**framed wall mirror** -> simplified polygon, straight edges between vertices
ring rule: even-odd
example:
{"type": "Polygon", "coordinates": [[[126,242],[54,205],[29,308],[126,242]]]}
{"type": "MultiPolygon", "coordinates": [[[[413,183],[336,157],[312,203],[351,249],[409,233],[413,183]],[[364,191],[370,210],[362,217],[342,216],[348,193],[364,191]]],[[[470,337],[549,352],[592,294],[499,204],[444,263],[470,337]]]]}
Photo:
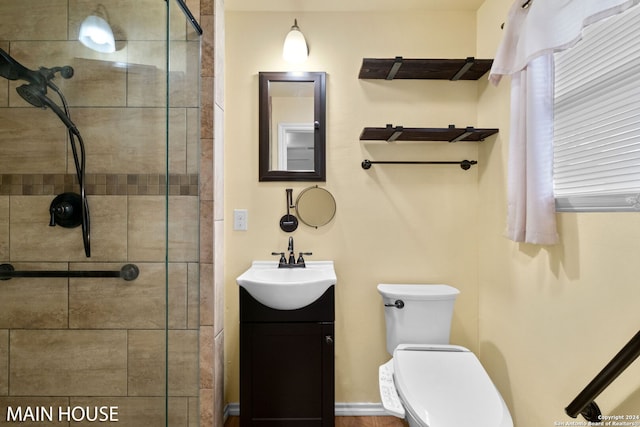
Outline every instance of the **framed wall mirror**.
{"type": "Polygon", "coordinates": [[[326,73],[322,72],[259,72],[259,181],[326,181],[326,73]]]}

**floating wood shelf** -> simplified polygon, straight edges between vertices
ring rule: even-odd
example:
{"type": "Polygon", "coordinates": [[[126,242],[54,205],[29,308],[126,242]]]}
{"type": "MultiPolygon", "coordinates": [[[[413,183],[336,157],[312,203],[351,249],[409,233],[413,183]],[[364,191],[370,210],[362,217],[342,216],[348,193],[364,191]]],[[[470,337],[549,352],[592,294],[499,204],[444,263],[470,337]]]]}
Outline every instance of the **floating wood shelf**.
{"type": "Polygon", "coordinates": [[[453,124],[446,128],[405,128],[402,126],[394,126],[388,123],[385,128],[369,127],[365,127],[360,136],[359,140],[383,140],[388,142],[399,141],[445,141],[449,142],[468,141],[482,141],[488,137],[499,132],[498,128],[482,129],[477,129],[473,127],[457,128],[453,124]]]}
{"type": "Polygon", "coordinates": [[[359,75],[359,79],[384,79],[388,80],[399,79],[429,79],[452,80],[477,80],[485,74],[492,67],[493,59],[477,59],[470,57],[463,59],[406,59],[398,57],[387,59],[364,58],[359,75]]]}

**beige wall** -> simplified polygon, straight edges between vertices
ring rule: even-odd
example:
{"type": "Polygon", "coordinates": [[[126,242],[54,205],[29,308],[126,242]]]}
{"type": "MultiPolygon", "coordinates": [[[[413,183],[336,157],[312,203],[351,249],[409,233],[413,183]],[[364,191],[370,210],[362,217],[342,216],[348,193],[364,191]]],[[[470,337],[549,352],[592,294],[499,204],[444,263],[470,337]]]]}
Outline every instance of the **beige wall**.
{"type": "MultiPolygon", "coordinates": [[[[538,246],[514,243],[504,238],[506,207],[507,138],[509,125],[509,78],[496,89],[484,83],[480,90],[479,123],[500,126],[501,132],[495,143],[482,145],[480,149],[481,170],[479,184],[479,234],[480,356],[511,409],[517,427],[551,426],[556,421],[569,421],[563,410],[581,390],[638,330],[640,316],[637,304],[640,299],[637,270],[637,261],[640,255],[640,215],[631,213],[603,213],[557,214],[561,243],[555,246],[538,246]]],[[[605,415],[640,415],[640,363],[636,362],[596,400],[605,415]]],[[[478,55],[494,55],[501,36],[500,24],[505,20],[511,0],[487,0],[478,12],[478,55]]]]}
{"type": "Polygon", "coordinates": [[[315,253],[306,259],[334,259],[338,278],[336,293],[336,401],[341,402],[378,402],[377,366],[391,357],[386,353],[382,304],[376,289],[378,282],[448,283],[462,290],[454,315],[453,342],[478,349],[477,241],[478,167],[465,172],[456,166],[375,166],[367,172],[360,167],[361,160],[451,160],[476,159],[478,144],[359,142],[359,134],[365,126],[403,125],[409,127],[438,127],[475,125],[478,82],[358,80],[358,73],[363,57],[463,57],[475,55],[475,13],[456,12],[382,13],[244,13],[227,11],[227,51],[235,53],[227,56],[225,215],[232,217],[234,208],[248,208],[248,231],[233,231],[231,220],[225,228],[226,270],[226,320],[227,402],[238,402],[238,292],[235,280],[254,260],[271,260],[270,252],[285,250],[289,235],[279,229],[279,219],[285,212],[285,188],[294,188],[294,196],[313,183],[258,183],[258,71],[288,71],[281,57],[282,42],[295,17],[309,42],[310,58],[300,69],[327,72],[327,182],[320,184],[333,193],[337,202],[337,215],[331,223],[316,230],[302,225],[293,234],[297,250],[315,253]]]}

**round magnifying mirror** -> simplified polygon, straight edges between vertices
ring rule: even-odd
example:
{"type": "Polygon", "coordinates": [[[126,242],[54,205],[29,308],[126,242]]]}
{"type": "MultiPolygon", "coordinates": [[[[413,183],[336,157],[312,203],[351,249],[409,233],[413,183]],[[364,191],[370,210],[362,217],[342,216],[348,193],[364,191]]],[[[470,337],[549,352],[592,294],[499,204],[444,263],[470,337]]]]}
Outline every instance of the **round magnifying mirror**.
{"type": "Polygon", "coordinates": [[[313,186],[302,190],[297,199],[295,206],[297,215],[301,222],[305,224],[316,228],[328,224],[333,218],[336,211],[336,203],[334,198],[330,192],[317,186],[313,186]]]}

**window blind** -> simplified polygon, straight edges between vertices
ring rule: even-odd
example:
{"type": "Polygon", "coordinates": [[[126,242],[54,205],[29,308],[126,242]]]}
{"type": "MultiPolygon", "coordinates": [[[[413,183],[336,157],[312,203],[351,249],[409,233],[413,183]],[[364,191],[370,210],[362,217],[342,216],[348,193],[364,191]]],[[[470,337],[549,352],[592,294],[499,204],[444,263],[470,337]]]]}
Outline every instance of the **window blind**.
{"type": "Polygon", "coordinates": [[[582,40],[574,47],[555,54],[554,137],[554,188],[557,210],[640,210],[640,78],[638,74],[640,63],[640,7],[633,7],[625,12],[588,26],[584,30],[582,40]]]}

